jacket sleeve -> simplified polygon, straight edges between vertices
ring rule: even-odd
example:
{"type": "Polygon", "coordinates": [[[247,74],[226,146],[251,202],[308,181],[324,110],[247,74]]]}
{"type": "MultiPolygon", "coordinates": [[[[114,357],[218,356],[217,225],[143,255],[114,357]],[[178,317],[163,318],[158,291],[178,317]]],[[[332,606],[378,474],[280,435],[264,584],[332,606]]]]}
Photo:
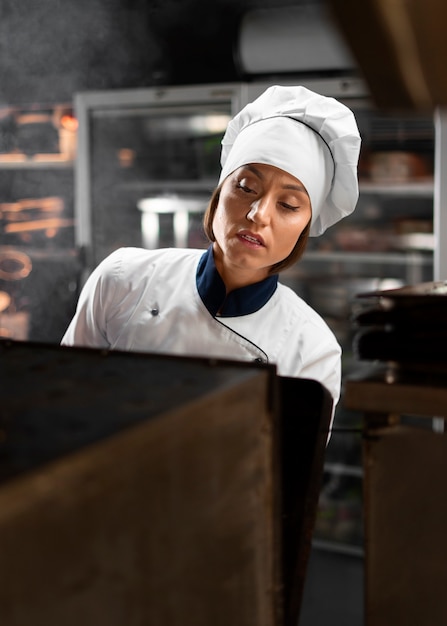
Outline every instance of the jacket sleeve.
{"type": "Polygon", "coordinates": [[[100,263],[87,280],[81,292],[75,314],[62,339],[61,344],[69,346],[100,347],[110,348],[111,342],[108,333],[108,320],[114,313],[114,303],[117,299],[116,294],[122,260],[121,255],[121,250],[117,250],[100,263]]]}
{"type": "Polygon", "coordinates": [[[317,380],[323,384],[331,394],[334,404],[334,409],[340,398],[341,378],[341,349],[335,339],[329,341],[325,338],[320,343],[316,344],[315,349],[308,354],[302,365],[300,373],[300,377],[308,378],[317,380]]]}

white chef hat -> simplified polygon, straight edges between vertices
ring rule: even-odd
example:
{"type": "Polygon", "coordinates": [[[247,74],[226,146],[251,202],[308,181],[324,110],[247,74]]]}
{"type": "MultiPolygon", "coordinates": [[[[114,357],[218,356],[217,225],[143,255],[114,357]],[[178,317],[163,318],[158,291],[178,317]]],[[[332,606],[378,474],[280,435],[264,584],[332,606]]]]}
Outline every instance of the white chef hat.
{"type": "Polygon", "coordinates": [[[354,115],[350,109],[335,99],[317,94],[301,86],[271,86],[254,101],[246,106],[230,121],[222,141],[221,163],[222,167],[219,183],[240,166],[250,163],[258,163],[276,166],[300,180],[306,188],[312,205],[311,237],[321,235],[327,228],[352,212],[358,200],[357,166],[361,141],[354,115]]]}

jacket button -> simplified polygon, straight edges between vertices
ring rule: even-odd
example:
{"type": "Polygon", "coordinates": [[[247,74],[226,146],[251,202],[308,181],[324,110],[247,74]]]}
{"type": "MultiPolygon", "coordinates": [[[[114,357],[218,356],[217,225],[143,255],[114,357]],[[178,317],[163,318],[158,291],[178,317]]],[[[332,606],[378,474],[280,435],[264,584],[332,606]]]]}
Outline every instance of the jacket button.
{"type": "Polygon", "coordinates": [[[150,312],[152,316],[157,316],[159,313],[159,309],[154,307],[154,308],[151,309],[150,312]]]}

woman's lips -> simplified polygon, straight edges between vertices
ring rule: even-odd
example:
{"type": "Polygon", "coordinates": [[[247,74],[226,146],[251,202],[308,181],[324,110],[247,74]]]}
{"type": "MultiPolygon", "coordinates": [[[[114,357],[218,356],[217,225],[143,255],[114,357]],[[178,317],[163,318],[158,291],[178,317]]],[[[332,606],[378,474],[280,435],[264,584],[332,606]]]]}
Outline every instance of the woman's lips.
{"type": "Polygon", "coordinates": [[[238,237],[248,244],[258,247],[263,246],[264,248],[265,244],[263,238],[259,235],[256,234],[249,231],[241,231],[237,233],[238,237]]]}

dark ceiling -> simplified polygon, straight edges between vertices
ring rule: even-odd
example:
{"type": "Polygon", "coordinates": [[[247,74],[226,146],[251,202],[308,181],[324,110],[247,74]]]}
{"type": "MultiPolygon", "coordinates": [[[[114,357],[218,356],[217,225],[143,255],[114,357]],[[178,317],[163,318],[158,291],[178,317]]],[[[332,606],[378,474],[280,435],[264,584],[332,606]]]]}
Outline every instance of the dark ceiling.
{"type": "MultiPolygon", "coordinates": [[[[225,82],[240,79],[234,54],[234,43],[241,15],[248,9],[310,4],[308,0],[194,0],[61,0],[0,0],[0,103],[70,100],[76,91],[116,88],[128,88],[161,84],[195,84],[209,82],[225,82]]],[[[314,4],[321,0],[310,0],[314,4]]]]}
{"type": "Polygon", "coordinates": [[[240,21],[245,12],[251,9],[299,5],[299,0],[169,0],[160,2],[156,7],[152,1],[149,16],[149,23],[158,43],[164,51],[165,71],[173,82],[187,83],[218,80],[232,80],[238,78],[235,56],[236,40],[240,21]]]}

